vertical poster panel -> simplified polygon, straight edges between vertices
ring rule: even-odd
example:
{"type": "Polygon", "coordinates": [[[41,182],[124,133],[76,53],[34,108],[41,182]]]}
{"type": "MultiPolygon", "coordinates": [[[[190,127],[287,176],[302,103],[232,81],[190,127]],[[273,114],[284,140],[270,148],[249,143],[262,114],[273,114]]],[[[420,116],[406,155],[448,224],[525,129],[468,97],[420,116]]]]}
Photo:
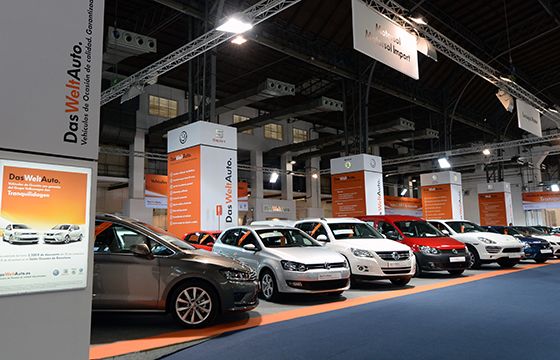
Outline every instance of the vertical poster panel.
{"type": "Polygon", "coordinates": [[[191,148],[178,151],[168,154],[168,179],[169,183],[168,212],[168,231],[182,238],[185,233],[200,230],[200,214],[201,200],[200,196],[201,192],[200,146],[196,146],[191,148]]]}
{"type": "Polygon", "coordinates": [[[365,195],[366,203],[366,215],[384,215],[385,211],[383,197],[384,199],[383,182],[383,174],[367,171],[364,174],[365,195]]]}
{"type": "Polygon", "coordinates": [[[435,219],[453,219],[452,199],[451,184],[439,184],[441,185],[428,186],[424,186],[421,188],[422,196],[423,217],[428,220],[435,219]]]}
{"type": "Polygon", "coordinates": [[[331,176],[333,217],[353,217],[363,215],[367,215],[366,208],[364,174],[363,170],[358,172],[353,172],[331,176]]]}
{"type": "Polygon", "coordinates": [[[402,197],[385,196],[384,199],[385,209],[385,213],[389,215],[395,214],[404,215],[423,217],[422,206],[422,200],[414,198],[402,197]]]}
{"type": "Polygon", "coordinates": [[[91,177],[91,169],[20,161],[0,160],[0,175],[2,188],[0,192],[0,225],[3,240],[0,244],[0,295],[4,295],[85,288],[87,284],[87,275],[89,220],[91,177]]]}
{"type": "Polygon", "coordinates": [[[238,225],[237,182],[237,154],[235,150],[206,146],[201,146],[201,193],[202,199],[200,207],[201,219],[199,230],[224,230],[230,227],[238,225]],[[222,212],[221,216],[216,214],[216,206],[221,206],[222,212]]]}
{"type": "Polygon", "coordinates": [[[145,174],[145,207],[150,208],[167,209],[168,185],[168,175],[163,175],[145,174]]]}
{"type": "Polygon", "coordinates": [[[479,204],[480,224],[484,226],[497,225],[505,226],[509,224],[507,217],[505,193],[502,192],[498,193],[491,193],[479,194],[478,198],[479,204]]]}
{"type": "Polygon", "coordinates": [[[238,210],[241,211],[248,211],[248,184],[245,182],[239,182],[238,185],[238,210]]]}
{"type": "Polygon", "coordinates": [[[511,194],[510,192],[506,192],[504,195],[505,199],[507,222],[508,225],[513,225],[514,218],[513,211],[513,203],[512,199],[511,194]]]}
{"type": "Polygon", "coordinates": [[[103,51],[103,13],[104,1],[96,0],[83,1],[61,0],[55,2],[22,0],[14,2],[3,2],[0,14],[0,47],[3,51],[0,69],[4,86],[0,90],[0,107],[2,111],[2,122],[10,131],[0,131],[0,145],[5,149],[51,154],[97,160],[101,82],[101,70],[103,51]]]}
{"type": "Polygon", "coordinates": [[[464,220],[464,212],[463,201],[462,186],[457,184],[452,183],[450,187],[451,191],[452,207],[452,220],[464,220]]]}

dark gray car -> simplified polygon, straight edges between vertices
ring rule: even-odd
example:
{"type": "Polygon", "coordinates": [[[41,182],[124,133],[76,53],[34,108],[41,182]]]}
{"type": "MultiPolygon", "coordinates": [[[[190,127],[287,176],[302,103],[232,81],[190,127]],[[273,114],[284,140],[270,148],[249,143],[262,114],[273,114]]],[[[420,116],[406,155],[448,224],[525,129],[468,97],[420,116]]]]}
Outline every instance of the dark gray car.
{"type": "Polygon", "coordinates": [[[94,252],[93,289],[93,309],[107,311],[113,310],[128,311],[158,311],[172,314],[176,321],[187,328],[197,328],[207,326],[218,314],[251,310],[258,305],[256,273],[244,264],[204,250],[197,249],[175,236],[160,229],[139,221],[110,215],[96,215],[96,222],[94,252]]]}

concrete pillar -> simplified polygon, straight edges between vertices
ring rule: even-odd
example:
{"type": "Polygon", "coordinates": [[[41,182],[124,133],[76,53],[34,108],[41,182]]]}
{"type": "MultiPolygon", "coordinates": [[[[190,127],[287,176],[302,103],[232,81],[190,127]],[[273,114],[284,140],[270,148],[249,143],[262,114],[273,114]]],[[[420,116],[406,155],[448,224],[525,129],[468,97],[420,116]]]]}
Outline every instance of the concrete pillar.
{"type": "Polygon", "coordinates": [[[134,156],[134,151],[145,152],[145,130],[141,129],[137,129],[137,130],[134,142],[130,147],[129,164],[129,199],[123,200],[123,214],[128,217],[135,218],[150,224],[153,224],[153,209],[145,207],[144,196],[145,198],[145,159],[142,157],[138,157],[134,156]]]}
{"type": "Polygon", "coordinates": [[[263,173],[262,169],[263,165],[263,155],[262,151],[252,150],[250,153],[250,159],[253,170],[251,170],[251,198],[260,199],[264,198],[263,179],[263,173]]]}
{"type": "Polygon", "coordinates": [[[282,181],[281,186],[282,184],[282,200],[293,200],[293,175],[289,174],[292,171],[293,165],[291,164],[292,156],[291,154],[286,154],[281,156],[282,181]]]}
{"type": "Polygon", "coordinates": [[[306,200],[308,208],[321,208],[321,202],[319,166],[319,158],[314,158],[306,161],[306,196],[307,200],[306,200]],[[317,178],[312,177],[316,173],[317,178]]]}

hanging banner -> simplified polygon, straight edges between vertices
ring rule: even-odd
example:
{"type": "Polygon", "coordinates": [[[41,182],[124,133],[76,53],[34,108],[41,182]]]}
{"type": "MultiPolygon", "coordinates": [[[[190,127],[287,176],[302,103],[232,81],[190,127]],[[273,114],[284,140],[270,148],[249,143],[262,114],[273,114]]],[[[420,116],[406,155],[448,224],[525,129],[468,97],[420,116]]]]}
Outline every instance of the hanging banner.
{"type": "Polygon", "coordinates": [[[238,185],[238,210],[241,211],[248,211],[248,184],[245,182],[239,182],[238,185]]]}
{"type": "Polygon", "coordinates": [[[352,14],[353,36],[354,48],[359,51],[411,77],[416,80],[419,78],[418,72],[417,45],[416,37],[409,33],[393,22],[379,13],[369,8],[362,2],[358,0],[352,0],[352,14]]]}
{"type": "Polygon", "coordinates": [[[423,216],[422,203],[422,199],[404,197],[384,196],[385,214],[391,214],[408,215],[421,217],[423,216]]]}
{"type": "Polygon", "coordinates": [[[87,284],[88,243],[91,175],[91,169],[85,168],[6,160],[0,160],[0,176],[1,180],[0,201],[0,228],[2,232],[2,240],[0,244],[0,295],[5,295],[85,288],[87,284]]]}
{"type": "Polygon", "coordinates": [[[522,129],[531,133],[539,137],[542,137],[542,131],[540,113],[533,107],[522,100],[516,99],[517,112],[518,120],[518,126],[522,129]]]}
{"type": "Polygon", "coordinates": [[[145,174],[145,208],[152,208],[167,209],[168,182],[168,175],[163,175],[145,174]]]}
{"type": "Polygon", "coordinates": [[[547,192],[537,192],[523,193],[522,196],[523,206],[523,210],[538,210],[547,209],[560,208],[560,192],[545,191],[547,192]]]}

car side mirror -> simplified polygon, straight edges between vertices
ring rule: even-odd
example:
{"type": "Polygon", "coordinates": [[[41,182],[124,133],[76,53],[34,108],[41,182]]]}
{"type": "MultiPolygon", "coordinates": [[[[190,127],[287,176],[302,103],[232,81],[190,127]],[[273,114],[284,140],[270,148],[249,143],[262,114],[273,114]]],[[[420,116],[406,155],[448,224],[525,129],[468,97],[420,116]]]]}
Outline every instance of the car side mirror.
{"type": "Polygon", "coordinates": [[[441,232],[446,235],[449,236],[450,236],[450,232],[446,229],[442,229],[441,232]]]}
{"type": "Polygon", "coordinates": [[[152,254],[149,248],[146,244],[142,243],[138,243],[140,244],[134,244],[130,246],[130,249],[133,254],[144,257],[149,259],[153,259],[152,254]]]}
{"type": "Polygon", "coordinates": [[[247,244],[243,246],[243,249],[249,251],[255,251],[255,252],[259,250],[254,244],[247,244]]]}
{"type": "Polygon", "coordinates": [[[393,240],[397,240],[399,239],[398,234],[394,231],[389,231],[385,234],[386,236],[386,238],[393,240]]]}
{"type": "Polygon", "coordinates": [[[321,234],[317,236],[316,240],[318,241],[329,242],[329,240],[327,236],[323,234],[321,234]]]}

